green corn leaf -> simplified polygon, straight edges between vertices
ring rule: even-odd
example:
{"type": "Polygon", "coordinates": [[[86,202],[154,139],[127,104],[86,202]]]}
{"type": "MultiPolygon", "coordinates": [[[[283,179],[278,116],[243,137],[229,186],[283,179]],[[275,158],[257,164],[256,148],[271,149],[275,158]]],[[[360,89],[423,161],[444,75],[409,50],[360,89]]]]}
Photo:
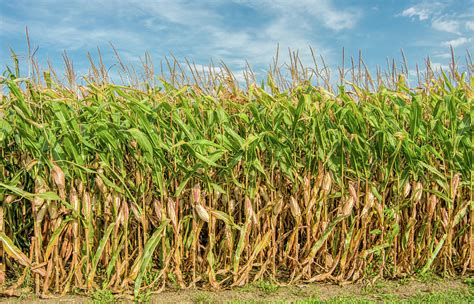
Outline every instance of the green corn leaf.
{"type": "Polygon", "coordinates": [[[153,234],[148,240],[145,246],[140,262],[140,267],[137,278],[135,279],[134,290],[134,294],[136,298],[139,294],[139,291],[143,278],[146,273],[156,247],[158,244],[162,236],[164,230],[168,224],[170,220],[166,220],[157,228],[153,234]]]}
{"type": "Polygon", "coordinates": [[[115,223],[111,223],[107,228],[107,229],[100,242],[96,252],[93,257],[92,262],[92,266],[87,279],[87,284],[89,288],[91,287],[95,276],[98,263],[101,256],[106,245],[106,244],[109,240],[110,235],[112,231],[115,226],[115,223]]]}

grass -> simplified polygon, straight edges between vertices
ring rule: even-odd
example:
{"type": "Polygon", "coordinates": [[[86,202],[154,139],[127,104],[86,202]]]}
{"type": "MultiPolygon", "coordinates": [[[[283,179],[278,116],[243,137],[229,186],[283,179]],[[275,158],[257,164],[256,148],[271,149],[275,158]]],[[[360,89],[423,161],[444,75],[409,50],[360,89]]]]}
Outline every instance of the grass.
{"type": "Polygon", "coordinates": [[[269,281],[263,280],[261,280],[255,283],[255,284],[257,288],[265,293],[269,294],[274,293],[279,290],[279,286],[269,281]]]}
{"type": "MultiPolygon", "coordinates": [[[[303,304],[350,304],[395,303],[406,304],[431,303],[429,304],[454,303],[466,304],[474,302],[474,294],[470,294],[462,293],[458,291],[451,291],[451,292],[419,294],[408,298],[401,298],[396,295],[385,295],[368,298],[356,298],[347,296],[341,297],[335,297],[328,300],[310,299],[296,301],[292,303],[303,304]]],[[[234,301],[228,302],[233,304],[248,303],[287,303],[289,302],[284,300],[268,301],[234,301]]],[[[217,302],[209,302],[212,303],[219,303],[217,302]]]]}
{"type": "Polygon", "coordinates": [[[198,292],[193,298],[193,303],[201,304],[205,304],[212,303],[214,302],[210,295],[207,293],[202,292],[198,292]]]}
{"type": "MultiPolygon", "coordinates": [[[[436,74],[427,64],[425,78],[411,88],[404,78],[408,71],[406,67],[391,70],[387,79],[380,74],[373,77],[363,68],[352,66],[352,80],[337,88],[315,67],[302,69],[296,55],[287,80],[276,66],[261,84],[249,81],[243,89],[223,66],[221,73],[189,74],[178,62],[170,63],[168,77],[158,81],[154,74],[142,80],[127,74],[128,84],[114,84],[109,79],[105,67],[91,62],[91,74],[78,84],[69,65],[67,82],[61,82],[52,70],[39,70],[33,59],[30,78],[21,77],[17,61],[0,77],[0,169],[3,178],[0,182],[0,232],[7,269],[1,272],[10,282],[21,281],[23,270],[32,273],[29,283],[39,295],[70,293],[75,289],[96,292],[99,286],[109,291],[146,299],[149,291],[162,287],[205,287],[214,289],[244,286],[256,280],[258,289],[268,294],[277,293],[278,283],[294,284],[330,280],[341,282],[420,275],[431,281],[431,274],[458,275],[474,268],[473,227],[472,134],[473,76],[454,69],[436,74]]],[[[13,283],[4,288],[14,288],[21,285],[13,283]]],[[[145,69],[154,71],[149,62],[145,69]]]]}
{"type": "Polygon", "coordinates": [[[116,300],[113,294],[110,290],[96,290],[91,296],[91,302],[95,304],[99,304],[114,303],[116,302],[116,300]]]}
{"type": "MultiPolygon", "coordinates": [[[[236,289],[216,291],[190,290],[185,290],[156,294],[152,295],[149,293],[144,296],[140,295],[135,302],[144,303],[233,303],[237,304],[244,303],[299,303],[303,304],[310,303],[472,303],[474,296],[474,289],[464,280],[456,280],[448,279],[441,281],[426,282],[413,278],[410,286],[402,285],[399,281],[385,280],[379,282],[378,289],[360,291],[365,284],[339,286],[332,284],[310,284],[302,286],[283,286],[272,292],[263,292],[260,288],[258,283],[244,289],[236,289]]],[[[115,297],[110,290],[99,290],[87,296],[66,297],[60,300],[66,303],[114,303],[118,301],[129,301],[133,298],[124,298],[119,295],[115,297]]],[[[30,303],[39,300],[25,293],[21,298],[10,299],[10,303],[30,303]]],[[[44,304],[55,303],[59,300],[54,298],[49,300],[43,300],[44,304]]]]}
{"type": "Polygon", "coordinates": [[[321,303],[334,304],[352,304],[375,303],[404,303],[408,304],[427,303],[467,303],[472,303],[474,300],[474,294],[471,292],[465,292],[457,290],[452,290],[454,291],[444,292],[420,293],[416,295],[405,298],[393,294],[381,295],[375,295],[370,298],[338,297],[323,301],[319,300],[309,300],[297,301],[298,304],[317,304],[321,303]]]}
{"type": "MultiPolygon", "coordinates": [[[[375,291],[373,293],[363,296],[335,296],[325,300],[321,300],[317,298],[310,298],[302,300],[291,301],[292,303],[303,304],[353,304],[376,303],[398,303],[403,304],[428,303],[438,304],[445,303],[472,303],[474,300],[474,290],[450,290],[443,292],[419,292],[415,294],[407,296],[403,296],[395,293],[380,294],[375,291]]],[[[279,300],[273,300],[269,301],[261,300],[239,301],[234,301],[228,302],[233,304],[248,303],[286,303],[290,302],[282,298],[279,300]]],[[[218,301],[214,301],[213,303],[218,303],[218,301]]]]}

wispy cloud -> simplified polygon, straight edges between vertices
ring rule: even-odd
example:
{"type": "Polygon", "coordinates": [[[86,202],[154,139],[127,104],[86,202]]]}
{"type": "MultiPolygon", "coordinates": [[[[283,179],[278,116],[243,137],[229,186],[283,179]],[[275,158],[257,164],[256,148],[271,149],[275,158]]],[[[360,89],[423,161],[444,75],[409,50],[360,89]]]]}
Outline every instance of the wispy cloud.
{"type": "Polygon", "coordinates": [[[435,71],[440,72],[442,70],[446,71],[450,69],[450,68],[449,64],[442,63],[438,62],[430,62],[431,68],[435,71]]]}
{"type": "Polygon", "coordinates": [[[459,30],[460,26],[460,22],[455,20],[450,20],[436,19],[432,21],[432,26],[435,30],[447,32],[449,33],[460,34],[459,30]]]}
{"type": "MultiPolygon", "coordinates": [[[[316,33],[323,27],[337,32],[355,27],[362,13],[355,9],[336,9],[329,0],[303,1],[292,3],[288,1],[279,0],[233,1],[235,5],[246,7],[256,14],[264,11],[266,17],[259,22],[251,21],[248,27],[237,28],[228,26],[226,21],[219,13],[219,1],[203,1],[208,4],[195,9],[188,2],[182,1],[173,2],[166,11],[152,5],[149,0],[143,2],[136,2],[136,7],[153,12],[155,19],[146,21],[148,28],[153,31],[162,18],[186,28],[191,32],[190,37],[186,34],[181,39],[192,39],[201,38],[199,47],[193,50],[210,57],[225,58],[226,62],[241,68],[245,65],[245,58],[257,65],[265,65],[270,63],[278,44],[284,49],[289,48],[302,50],[300,54],[303,59],[310,59],[309,45],[315,47],[319,53],[329,53],[327,48],[311,37],[311,33],[316,33]]],[[[168,8],[168,0],[164,6],[168,8]]]]}
{"type": "Polygon", "coordinates": [[[336,8],[331,0],[303,0],[297,1],[275,0],[261,0],[247,1],[243,0],[238,2],[254,6],[264,10],[271,10],[280,16],[287,16],[293,14],[299,16],[298,22],[304,22],[305,19],[314,18],[320,22],[325,27],[332,30],[339,31],[347,29],[352,29],[358,22],[363,15],[361,10],[354,7],[336,8]]]}
{"type": "Polygon", "coordinates": [[[97,46],[107,47],[109,42],[113,43],[118,49],[123,59],[129,62],[139,62],[139,57],[146,51],[152,51],[159,59],[170,52],[180,57],[190,57],[204,64],[212,59],[217,61],[223,60],[237,70],[244,68],[246,59],[260,69],[271,63],[278,44],[283,51],[288,48],[301,50],[300,57],[310,63],[309,45],[313,46],[320,54],[326,54],[330,57],[330,47],[315,38],[319,32],[331,30],[336,33],[354,28],[360,19],[362,12],[356,8],[337,9],[331,0],[302,1],[293,3],[281,0],[234,1],[206,0],[197,2],[186,0],[101,0],[94,4],[83,0],[72,0],[63,5],[56,5],[50,0],[38,0],[32,4],[26,0],[19,0],[15,7],[18,13],[32,15],[20,21],[3,18],[4,11],[0,9],[0,24],[4,33],[0,35],[13,34],[17,36],[24,34],[24,27],[28,25],[33,42],[43,49],[72,52],[77,51],[94,51],[97,46]],[[246,26],[233,26],[233,16],[223,10],[230,2],[236,10],[245,10],[254,16],[246,26]]]}
{"type": "Polygon", "coordinates": [[[341,48],[345,47],[345,59],[355,56],[359,48],[370,57],[367,64],[382,64],[387,54],[395,48],[402,48],[414,56],[408,60],[421,62],[427,53],[445,53],[447,43],[468,48],[474,43],[466,37],[471,36],[474,27],[472,10],[453,8],[456,0],[436,0],[432,3],[424,0],[420,3],[407,6],[397,1],[387,1],[375,8],[366,1],[357,2],[348,0],[229,0],[96,0],[67,0],[58,5],[57,0],[18,0],[14,1],[0,1],[0,65],[10,61],[5,55],[10,46],[26,55],[24,28],[28,26],[33,47],[40,46],[37,56],[44,62],[49,58],[59,65],[63,49],[67,51],[78,69],[87,69],[87,51],[97,55],[96,47],[100,47],[106,63],[110,65],[116,62],[109,41],[115,46],[124,61],[139,65],[141,57],[147,50],[156,61],[171,53],[179,60],[189,58],[202,65],[208,65],[212,60],[217,66],[222,59],[233,71],[241,71],[248,61],[256,72],[262,73],[271,64],[278,44],[280,48],[280,63],[288,62],[288,48],[299,51],[299,57],[307,66],[312,65],[312,58],[309,46],[313,47],[317,55],[322,55],[331,69],[341,61],[341,48]],[[406,35],[405,31],[414,27],[417,29],[406,35]],[[395,21],[393,17],[403,17],[395,21]]]}
{"type": "MultiPolygon", "coordinates": [[[[452,0],[446,0],[442,2],[433,2],[425,1],[405,9],[397,16],[402,16],[412,18],[412,20],[431,25],[432,32],[430,34],[430,43],[437,52],[441,52],[439,46],[445,48],[451,46],[455,48],[461,46],[472,47],[472,39],[468,38],[471,34],[468,32],[474,30],[474,22],[470,20],[474,17],[474,6],[462,5],[463,10],[459,10],[459,2],[452,0]]],[[[468,0],[467,1],[474,5],[474,1],[468,0]]]]}
{"type": "Polygon", "coordinates": [[[445,53],[435,53],[434,52],[433,57],[444,59],[450,59],[452,58],[452,54],[448,52],[443,52],[445,53]]]}
{"type": "Polygon", "coordinates": [[[405,17],[417,18],[422,21],[428,19],[431,15],[433,11],[433,9],[428,6],[423,4],[419,4],[408,8],[402,11],[401,15],[405,17]]]}
{"type": "Polygon", "coordinates": [[[465,25],[467,27],[465,28],[471,31],[474,31],[474,21],[467,21],[465,25]]]}
{"type": "Polygon", "coordinates": [[[212,23],[217,23],[218,21],[222,21],[221,15],[210,6],[202,5],[202,4],[210,1],[194,1],[172,0],[125,0],[121,2],[126,2],[132,11],[135,10],[135,13],[138,13],[155,16],[159,16],[173,23],[188,26],[205,26],[212,23]]]}
{"type": "Polygon", "coordinates": [[[471,39],[469,38],[463,37],[459,37],[459,38],[443,42],[443,46],[447,46],[447,47],[451,46],[454,48],[464,45],[465,45],[471,42],[471,39]]]}
{"type": "Polygon", "coordinates": [[[19,22],[8,16],[3,14],[1,14],[0,21],[0,27],[1,31],[0,32],[0,36],[13,35],[18,34],[24,31],[24,29],[19,22]]]}
{"type": "Polygon", "coordinates": [[[474,12],[470,12],[470,8],[466,8],[466,11],[453,13],[453,7],[458,1],[446,0],[442,2],[421,1],[421,3],[411,6],[403,10],[398,16],[408,17],[419,21],[430,22],[431,26],[434,30],[444,32],[456,34],[462,34],[462,24],[465,24],[466,29],[474,28],[474,22],[469,20],[474,17],[474,12]]]}

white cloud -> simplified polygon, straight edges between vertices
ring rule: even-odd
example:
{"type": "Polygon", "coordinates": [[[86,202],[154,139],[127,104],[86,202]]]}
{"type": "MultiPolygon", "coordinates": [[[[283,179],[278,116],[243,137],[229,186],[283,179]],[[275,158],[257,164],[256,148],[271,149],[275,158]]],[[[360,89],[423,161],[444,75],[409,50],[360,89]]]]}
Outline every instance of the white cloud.
{"type": "MultiPolygon", "coordinates": [[[[346,10],[338,11],[332,7],[331,2],[327,0],[311,1],[304,0],[293,4],[287,1],[278,0],[274,1],[260,0],[252,2],[244,0],[233,2],[258,10],[266,8],[265,12],[271,16],[268,21],[247,27],[239,28],[225,26],[225,22],[213,5],[204,6],[194,14],[187,17],[179,16],[179,12],[185,12],[189,10],[188,3],[180,1],[171,5],[173,13],[162,11],[162,7],[153,9],[150,1],[146,0],[144,4],[137,1],[137,6],[149,7],[148,11],[152,11],[156,18],[162,17],[172,22],[189,28],[188,36],[180,37],[181,40],[203,38],[196,47],[198,53],[216,59],[223,59],[228,64],[240,69],[245,66],[245,58],[251,63],[261,67],[270,64],[279,44],[284,56],[288,47],[294,50],[301,49],[300,58],[309,62],[310,54],[309,45],[315,47],[319,54],[326,53],[326,49],[311,38],[311,33],[321,29],[313,26],[315,18],[322,21],[324,27],[339,30],[353,27],[356,23],[359,15],[346,10]]],[[[146,20],[149,29],[153,30],[153,21],[146,20]]]]}
{"type": "Polygon", "coordinates": [[[471,42],[471,38],[461,37],[459,38],[443,42],[443,46],[451,46],[454,48],[464,45],[471,42]]]}
{"type": "Polygon", "coordinates": [[[432,27],[437,30],[446,32],[450,33],[459,34],[459,30],[460,24],[458,21],[453,20],[449,20],[435,19],[432,23],[432,27]]]}
{"type": "Polygon", "coordinates": [[[444,64],[439,62],[430,62],[430,65],[434,72],[435,71],[439,71],[441,70],[446,71],[450,69],[450,66],[448,64],[444,64]]]}
{"type": "MultiPolygon", "coordinates": [[[[474,5],[464,5],[461,10],[457,5],[458,1],[454,0],[446,0],[438,2],[430,2],[427,0],[423,0],[419,3],[404,10],[397,16],[403,16],[418,19],[426,24],[430,24],[433,31],[431,33],[427,33],[426,38],[419,39],[418,41],[425,39],[426,45],[432,48],[435,57],[446,59],[450,58],[451,54],[445,54],[446,48],[450,46],[455,48],[460,46],[471,47],[474,39],[470,38],[472,35],[470,31],[474,31],[474,22],[472,21],[474,17],[474,5]]],[[[466,0],[472,4],[474,4],[474,0],[466,0]]]]}
{"type": "MultiPolygon", "coordinates": [[[[199,40],[195,52],[201,55],[220,60],[224,59],[226,63],[242,68],[245,66],[245,59],[256,65],[266,65],[272,62],[278,43],[283,51],[288,48],[301,50],[301,57],[309,58],[309,45],[315,47],[319,53],[325,53],[325,48],[310,38],[310,32],[319,29],[313,26],[315,18],[325,27],[337,31],[354,27],[360,18],[362,12],[348,9],[337,10],[332,4],[332,0],[303,0],[294,3],[282,0],[259,0],[251,2],[246,0],[233,0],[236,3],[258,9],[269,9],[264,11],[272,16],[269,21],[246,28],[238,28],[225,26],[225,22],[217,7],[224,1],[216,0],[209,0],[201,2],[182,0],[175,1],[169,0],[123,0],[130,4],[132,14],[145,13],[154,17],[143,18],[143,22],[147,29],[159,35],[166,30],[163,21],[184,27],[184,31],[180,31],[181,35],[165,38],[164,43],[183,45],[187,42],[199,40]]],[[[175,26],[169,25],[167,32],[176,30],[175,26]]]]}
{"type": "MultiPolygon", "coordinates": [[[[353,28],[360,18],[361,12],[354,10],[346,9],[338,10],[333,7],[332,1],[324,0],[309,1],[305,0],[294,2],[279,0],[260,0],[252,1],[244,0],[238,1],[234,1],[258,11],[264,11],[269,18],[266,22],[247,28],[236,29],[223,27],[216,24],[206,27],[200,27],[208,32],[209,37],[208,44],[202,48],[210,54],[215,54],[229,64],[241,69],[245,66],[245,59],[260,69],[270,64],[276,53],[277,46],[280,46],[279,64],[289,63],[288,47],[293,51],[298,51],[299,58],[306,67],[313,65],[311,53],[309,46],[311,45],[318,55],[322,55],[329,65],[332,61],[333,54],[328,47],[313,38],[323,33],[327,34],[327,28],[337,31],[353,28]],[[315,26],[315,22],[321,24],[320,26],[315,26]]],[[[258,74],[262,71],[254,72],[258,74]]]]}
{"type": "Polygon", "coordinates": [[[358,22],[363,14],[360,10],[353,8],[348,8],[334,7],[334,6],[331,0],[302,0],[298,1],[276,0],[261,0],[247,1],[243,0],[238,3],[245,3],[248,5],[267,11],[271,10],[281,16],[288,16],[293,14],[297,16],[298,20],[297,22],[303,22],[307,19],[314,18],[318,20],[325,27],[337,31],[348,29],[352,29],[358,22]]]}
{"type": "Polygon", "coordinates": [[[470,21],[474,15],[474,13],[468,9],[462,12],[453,13],[453,6],[457,1],[452,1],[434,2],[425,0],[420,3],[405,9],[401,13],[395,16],[402,16],[429,22],[430,22],[433,29],[439,31],[457,34],[462,34],[461,25],[466,22],[466,28],[474,27],[474,22],[470,21]]]}
{"type": "Polygon", "coordinates": [[[468,30],[474,31],[474,21],[467,21],[465,25],[468,30]]]}
{"type": "MultiPolygon", "coordinates": [[[[247,78],[246,76],[246,72],[243,70],[233,71],[233,75],[238,83],[241,84],[247,83],[246,82],[247,78]]],[[[249,80],[251,80],[250,78],[249,80]]]]}
{"type": "Polygon", "coordinates": [[[460,33],[460,23],[462,19],[458,16],[451,16],[446,13],[447,3],[432,2],[424,2],[410,7],[402,11],[401,16],[413,18],[417,18],[421,21],[431,21],[432,28],[438,31],[441,31],[458,34],[460,33]]]}
{"type": "Polygon", "coordinates": [[[215,22],[221,19],[220,15],[213,9],[197,1],[167,0],[125,0],[121,2],[129,2],[128,5],[132,10],[138,10],[156,16],[160,16],[164,18],[168,21],[176,24],[187,25],[200,26],[215,22]]]}
{"type": "Polygon", "coordinates": [[[445,59],[451,59],[452,56],[451,53],[436,53],[432,55],[434,56],[433,57],[445,59]]]}
{"type": "Polygon", "coordinates": [[[10,17],[3,14],[1,14],[0,17],[0,27],[1,31],[0,32],[0,36],[6,35],[9,34],[17,34],[24,33],[25,29],[26,28],[22,27],[20,23],[10,17]]]}
{"type": "Polygon", "coordinates": [[[127,44],[128,45],[139,45],[144,42],[140,37],[131,32],[126,32],[122,30],[108,29],[87,29],[87,30],[76,27],[68,26],[61,27],[54,27],[49,29],[48,31],[42,32],[40,27],[31,27],[31,33],[33,37],[39,37],[43,43],[51,44],[59,48],[65,48],[71,50],[76,50],[83,47],[93,49],[100,45],[108,43],[109,41],[119,45],[127,44]]]}
{"type": "Polygon", "coordinates": [[[431,13],[431,10],[426,7],[420,6],[422,5],[416,5],[418,6],[413,6],[406,9],[401,13],[402,16],[409,17],[414,17],[414,18],[418,17],[419,20],[426,20],[430,17],[431,13]]]}
{"type": "MultiPolygon", "coordinates": [[[[53,0],[39,0],[30,3],[24,0],[18,0],[15,6],[18,10],[18,14],[27,13],[31,16],[18,19],[28,23],[33,44],[38,44],[41,48],[41,54],[58,58],[55,52],[60,53],[64,48],[77,57],[79,52],[84,57],[87,51],[94,51],[97,46],[106,49],[109,41],[116,46],[122,59],[127,63],[139,63],[139,58],[147,50],[156,58],[160,59],[171,51],[176,54],[179,60],[185,57],[194,59],[202,63],[212,58],[216,63],[222,60],[234,70],[239,81],[243,80],[242,70],[246,64],[246,58],[259,73],[271,63],[278,44],[280,48],[280,63],[289,62],[287,49],[299,50],[299,56],[303,63],[309,66],[313,65],[309,44],[331,64],[331,49],[321,42],[320,37],[327,37],[330,30],[335,39],[341,31],[354,29],[364,13],[356,7],[339,7],[331,0],[301,0],[297,2],[278,0],[232,0],[234,5],[241,5],[246,10],[252,10],[252,14],[262,18],[241,27],[229,21],[222,11],[229,2],[221,0],[205,0],[201,1],[181,0],[104,0],[93,2],[82,0],[71,0],[61,6],[55,5],[53,0]]],[[[0,12],[0,37],[4,35],[4,30],[13,31],[24,28],[23,24],[7,27],[4,17],[5,12],[0,12]]],[[[85,57],[78,66],[86,61],[85,57]]]]}

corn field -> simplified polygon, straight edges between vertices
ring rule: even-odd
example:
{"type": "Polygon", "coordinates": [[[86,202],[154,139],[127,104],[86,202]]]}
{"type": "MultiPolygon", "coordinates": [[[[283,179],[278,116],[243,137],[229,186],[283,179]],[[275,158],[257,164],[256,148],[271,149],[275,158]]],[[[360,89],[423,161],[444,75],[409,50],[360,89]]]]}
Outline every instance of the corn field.
{"type": "Polygon", "coordinates": [[[392,65],[372,77],[361,58],[347,68],[339,68],[339,85],[334,85],[326,66],[305,67],[293,52],[287,78],[276,60],[261,84],[248,67],[245,85],[237,81],[225,64],[219,69],[200,70],[191,64],[168,59],[161,67],[161,77],[146,56],[143,79],[120,62],[122,84],[112,82],[103,63],[90,62],[90,72],[79,83],[71,62],[66,56],[66,76],[64,81],[51,69],[40,70],[33,59],[29,77],[21,77],[16,56],[13,68],[7,68],[0,79],[0,202],[0,228],[2,264],[0,281],[2,294],[15,295],[27,289],[43,297],[102,289],[137,296],[146,289],[160,291],[166,288],[230,288],[266,278],[282,285],[323,281],[346,283],[372,278],[399,278],[427,272],[450,276],[470,274],[474,269],[474,229],[472,120],[474,78],[469,60],[467,72],[459,73],[453,60],[450,71],[434,71],[428,61],[424,70],[418,72],[418,84],[410,87],[405,78],[409,69],[392,65]]]}

